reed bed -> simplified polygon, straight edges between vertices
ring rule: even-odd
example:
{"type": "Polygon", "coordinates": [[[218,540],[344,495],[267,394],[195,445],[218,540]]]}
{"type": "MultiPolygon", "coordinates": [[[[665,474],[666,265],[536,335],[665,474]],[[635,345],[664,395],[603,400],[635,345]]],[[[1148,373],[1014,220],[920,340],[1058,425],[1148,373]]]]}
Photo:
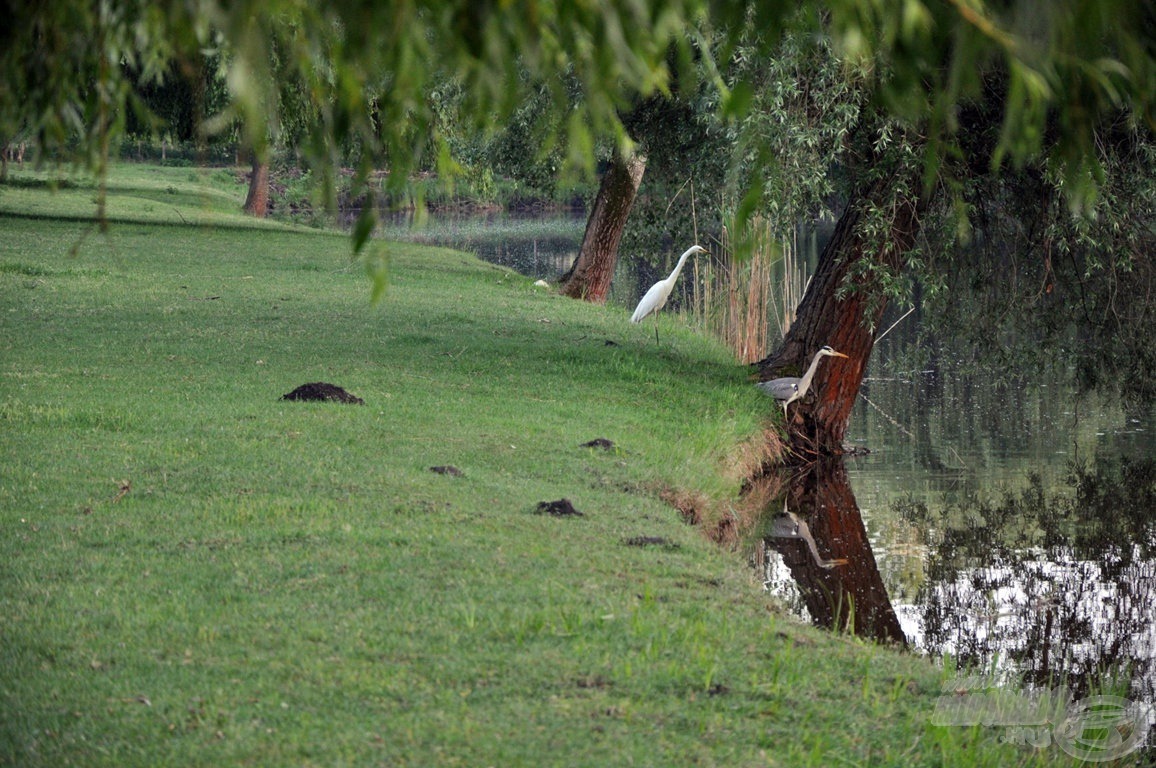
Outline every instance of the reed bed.
{"type": "Polygon", "coordinates": [[[806,262],[801,259],[797,231],[788,238],[779,235],[765,218],[751,222],[743,248],[732,241],[729,229],[724,227],[713,258],[695,267],[693,295],[689,313],[701,328],[722,340],[741,363],[749,364],[766,357],[770,344],[785,337],[795,317],[795,311],[805,291],[808,280],[806,262]]]}

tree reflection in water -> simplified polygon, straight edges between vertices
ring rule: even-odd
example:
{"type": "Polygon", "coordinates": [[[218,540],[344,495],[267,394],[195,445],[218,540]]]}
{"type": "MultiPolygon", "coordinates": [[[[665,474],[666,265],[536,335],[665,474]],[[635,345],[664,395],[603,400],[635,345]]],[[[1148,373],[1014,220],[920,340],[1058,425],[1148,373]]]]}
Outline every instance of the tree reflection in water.
{"type": "Polygon", "coordinates": [[[1064,487],[1051,491],[1035,476],[1022,491],[1008,492],[995,502],[969,497],[932,510],[922,503],[906,502],[900,510],[905,520],[921,533],[927,557],[924,578],[902,627],[887,593],[842,463],[838,460],[815,465],[783,482],[782,498],[772,502],[760,527],[754,558],[766,584],[818,625],[890,642],[906,642],[936,657],[953,658],[961,669],[997,671],[1026,685],[1065,686],[1078,698],[1107,691],[1139,701],[1156,702],[1156,460],[1102,459],[1092,467],[1073,465],[1064,487]],[[783,590],[782,578],[788,572],[798,591],[783,590]]]}
{"type": "Polygon", "coordinates": [[[807,470],[785,481],[782,511],[771,514],[762,523],[755,559],[767,582],[773,580],[776,563],[769,555],[776,551],[796,584],[806,612],[816,625],[883,641],[906,644],[906,640],[881,579],[862,520],[841,459],[813,463],[807,470]]]}
{"type": "Polygon", "coordinates": [[[1028,488],[991,503],[973,497],[932,512],[924,504],[908,504],[903,516],[923,530],[942,532],[931,538],[927,578],[916,599],[922,624],[917,644],[932,654],[955,656],[961,666],[990,668],[996,658],[1028,684],[1065,685],[1078,697],[1097,692],[1110,679],[1131,678],[1129,697],[1146,701],[1156,700],[1156,559],[1156,461],[1121,459],[1100,459],[1094,467],[1073,466],[1064,489],[1049,492],[1038,478],[1031,478],[1028,488]],[[951,521],[971,520],[965,527],[951,521]]]}

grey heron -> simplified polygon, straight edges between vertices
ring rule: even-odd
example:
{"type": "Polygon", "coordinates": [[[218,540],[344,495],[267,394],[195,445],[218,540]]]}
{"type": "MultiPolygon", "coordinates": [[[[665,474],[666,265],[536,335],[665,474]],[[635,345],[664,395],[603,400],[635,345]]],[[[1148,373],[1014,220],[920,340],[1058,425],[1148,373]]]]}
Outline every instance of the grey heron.
{"type": "Polygon", "coordinates": [[[812,380],[822,359],[828,356],[847,358],[848,356],[836,351],[829,346],[823,346],[815,354],[809,367],[802,377],[783,377],[763,382],[759,382],[756,386],[765,393],[775,398],[783,403],[785,419],[789,404],[804,397],[808,391],[812,380]]]}

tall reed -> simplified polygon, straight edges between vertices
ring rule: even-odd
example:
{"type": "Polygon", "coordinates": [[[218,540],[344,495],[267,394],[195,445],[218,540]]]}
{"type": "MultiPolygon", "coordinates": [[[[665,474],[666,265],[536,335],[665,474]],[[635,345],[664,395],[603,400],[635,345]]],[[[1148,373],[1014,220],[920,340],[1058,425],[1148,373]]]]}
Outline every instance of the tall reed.
{"type": "Polygon", "coordinates": [[[724,341],[742,363],[752,363],[766,356],[769,343],[785,337],[794,318],[795,310],[805,290],[807,280],[805,264],[798,259],[797,234],[786,240],[777,236],[766,219],[755,219],[749,226],[749,251],[745,258],[739,258],[732,244],[729,231],[725,226],[718,242],[720,254],[703,264],[695,266],[694,293],[690,311],[698,324],[724,341]]]}

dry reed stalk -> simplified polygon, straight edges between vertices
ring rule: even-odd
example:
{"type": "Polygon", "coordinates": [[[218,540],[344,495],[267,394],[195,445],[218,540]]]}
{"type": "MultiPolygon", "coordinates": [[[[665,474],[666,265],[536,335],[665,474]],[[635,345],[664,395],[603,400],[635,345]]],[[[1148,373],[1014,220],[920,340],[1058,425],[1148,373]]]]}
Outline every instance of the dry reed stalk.
{"type": "Polygon", "coordinates": [[[795,310],[801,301],[809,283],[809,277],[806,273],[806,265],[798,260],[798,236],[797,231],[792,234],[792,240],[782,243],[782,278],[778,291],[770,294],[774,314],[781,338],[785,338],[795,318],[795,310]]]}
{"type": "Polygon", "coordinates": [[[765,357],[771,339],[770,318],[772,314],[780,337],[786,334],[806,286],[805,269],[799,266],[797,242],[778,239],[765,219],[751,222],[752,249],[749,258],[741,262],[734,258],[728,230],[724,228],[719,241],[722,258],[695,265],[693,302],[690,313],[698,324],[722,340],[742,363],[752,363],[765,357]]]}
{"type": "Polygon", "coordinates": [[[733,257],[728,259],[726,320],[724,335],[725,341],[742,363],[753,363],[765,356],[767,345],[767,312],[775,255],[775,245],[765,222],[757,221],[752,224],[753,241],[750,256],[745,262],[736,262],[733,257]]]}

